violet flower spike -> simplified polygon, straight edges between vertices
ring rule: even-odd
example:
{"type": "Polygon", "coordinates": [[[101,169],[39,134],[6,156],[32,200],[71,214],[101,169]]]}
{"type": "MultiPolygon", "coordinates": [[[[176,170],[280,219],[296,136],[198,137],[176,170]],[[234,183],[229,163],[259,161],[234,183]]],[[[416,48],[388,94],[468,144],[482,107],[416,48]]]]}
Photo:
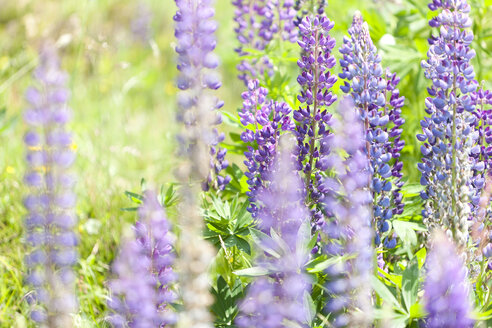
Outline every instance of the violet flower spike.
{"type": "Polygon", "coordinates": [[[176,322],[176,316],[168,305],[177,299],[171,288],[176,279],[172,266],[174,259],[173,249],[174,237],[170,232],[170,226],[163,208],[159,203],[155,193],[148,191],[144,193],[144,201],[138,212],[139,218],[134,227],[134,237],[123,244],[120,254],[113,266],[118,278],[109,283],[114,296],[109,300],[109,305],[115,313],[108,318],[114,327],[163,327],[176,322]]]}
{"type": "MultiPolygon", "coordinates": [[[[297,30],[294,25],[296,13],[293,0],[234,0],[232,4],[236,7],[234,15],[234,21],[238,24],[235,28],[236,35],[240,45],[235,50],[240,57],[251,55],[243,48],[250,48],[264,52],[267,46],[277,37],[282,41],[296,42],[297,38],[297,30]]],[[[266,54],[260,57],[252,59],[243,59],[237,66],[239,73],[238,77],[247,85],[250,80],[273,75],[273,62],[266,54]]]]}
{"type": "Polygon", "coordinates": [[[332,213],[331,221],[326,223],[322,229],[329,242],[324,246],[323,252],[329,256],[353,256],[353,258],[345,261],[341,261],[329,267],[326,271],[328,278],[325,286],[332,296],[328,302],[325,310],[330,313],[333,327],[369,327],[372,322],[372,313],[370,280],[373,272],[373,265],[375,258],[372,241],[373,237],[373,230],[371,226],[371,206],[372,196],[369,188],[371,179],[369,168],[370,164],[366,152],[365,132],[356,109],[350,98],[346,98],[340,104],[337,112],[340,118],[332,121],[333,133],[326,137],[326,142],[332,151],[327,157],[328,167],[338,178],[326,177],[323,182],[323,187],[328,190],[323,201],[326,212],[332,213]],[[346,158],[342,157],[343,151],[347,154],[346,158]]]}
{"type": "Polygon", "coordinates": [[[403,119],[401,115],[401,108],[404,104],[404,97],[400,97],[397,87],[399,79],[387,70],[384,75],[380,58],[369,34],[369,28],[359,12],[355,12],[353,22],[348,31],[350,37],[344,37],[344,43],[340,51],[344,55],[340,63],[342,70],[339,77],[346,80],[341,88],[346,93],[350,94],[359,112],[364,125],[366,138],[366,149],[370,162],[370,166],[373,177],[372,185],[373,201],[373,220],[376,232],[375,244],[379,245],[382,240],[385,247],[392,248],[396,245],[396,240],[389,230],[390,225],[388,221],[396,214],[401,214],[403,210],[402,196],[400,191],[403,184],[401,171],[403,164],[399,159],[404,142],[401,138],[403,119]]]}
{"type": "Polygon", "coordinates": [[[293,116],[297,123],[296,127],[297,147],[296,151],[297,159],[297,168],[305,180],[306,203],[311,211],[313,230],[319,230],[323,225],[326,217],[330,213],[323,213],[319,201],[327,191],[322,188],[322,179],[327,168],[327,164],[325,159],[329,152],[329,148],[321,141],[330,133],[328,124],[332,116],[327,109],[331,104],[337,100],[337,96],[332,93],[331,89],[338,78],[330,72],[336,62],[334,57],[331,53],[335,45],[335,39],[328,34],[335,24],[324,16],[317,16],[313,19],[307,17],[298,25],[301,37],[298,42],[303,52],[302,58],[298,62],[301,72],[297,79],[302,89],[297,98],[301,103],[299,109],[294,111],[293,116]]]}
{"type": "MultiPolygon", "coordinates": [[[[259,225],[262,229],[275,231],[281,241],[270,238],[265,238],[259,242],[268,249],[275,249],[281,256],[277,258],[273,256],[263,256],[256,260],[257,265],[270,272],[269,276],[261,277],[252,283],[245,298],[240,306],[240,313],[236,321],[237,326],[241,328],[272,328],[283,327],[289,325],[300,326],[306,324],[308,316],[308,310],[303,302],[304,294],[310,291],[310,281],[303,268],[309,259],[309,252],[302,243],[298,243],[301,226],[306,223],[309,237],[309,212],[303,203],[304,199],[302,192],[302,181],[295,170],[293,160],[290,149],[282,142],[281,150],[276,154],[274,162],[270,167],[267,173],[270,183],[268,187],[262,187],[258,194],[258,200],[262,205],[258,215],[259,225]]],[[[286,135],[281,139],[285,141],[286,135]]]]}
{"type": "MultiPolygon", "coordinates": [[[[218,58],[213,52],[216,44],[215,33],[217,25],[213,18],[215,12],[212,0],[176,0],[177,10],[175,17],[175,34],[177,39],[178,67],[180,74],[177,86],[182,90],[178,95],[179,114],[178,119],[182,124],[182,131],[179,138],[182,143],[180,149],[183,160],[175,174],[182,185],[180,191],[182,204],[179,212],[181,225],[187,229],[181,229],[180,255],[175,263],[180,281],[180,294],[184,308],[179,314],[176,328],[186,328],[190,327],[209,328],[213,327],[213,320],[209,308],[214,301],[210,291],[210,283],[208,268],[215,254],[213,247],[202,238],[203,222],[199,209],[199,190],[196,181],[201,181],[205,190],[210,187],[210,173],[215,174],[216,165],[223,167],[223,152],[214,147],[221,138],[211,127],[221,121],[215,110],[223,105],[211,93],[222,85],[215,69],[218,65],[218,58]],[[211,160],[210,153],[217,157],[211,160]]],[[[225,177],[224,180],[217,179],[213,186],[220,190],[228,181],[225,177]]]]}
{"type": "Polygon", "coordinates": [[[492,165],[492,133],[490,126],[492,123],[492,92],[491,92],[482,88],[470,95],[475,106],[475,110],[474,114],[476,119],[474,125],[475,129],[478,133],[478,140],[476,145],[471,150],[470,156],[472,161],[473,169],[473,177],[471,181],[470,188],[472,192],[471,197],[472,217],[476,219],[480,205],[480,199],[485,187],[486,179],[492,165]]]}
{"type": "Polygon", "coordinates": [[[70,90],[66,87],[68,76],[61,68],[57,50],[53,44],[47,42],[39,51],[39,63],[33,74],[37,86],[26,89],[26,99],[30,106],[24,111],[24,119],[30,128],[24,138],[27,149],[27,170],[24,181],[30,188],[30,194],[23,200],[28,213],[25,220],[26,240],[32,250],[25,258],[28,269],[27,281],[34,289],[31,319],[43,327],[58,328],[73,327],[72,315],[76,312],[78,307],[75,292],[73,266],[77,261],[77,250],[78,238],[74,231],[77,220],[75,212],[76,196],[74,192],[75,177],[69,171],[76,157],[72,149],[72,135],[66,128],[67,122],[71,119],[72,113],[68,105],[70,90]]]}
{"type": "Polygon", "coordinates": [[[473,308],[469,298],[469,294],[470,286],[468,285],[467,270],[463,261],[464,254],[459,254],[454,243],[442,232],[440,231],[433,236],[432,244],[432,248],[426,260],[427,276],[424,286],[424,290],[425,308],[428,314],[426,321],[426,327],[431,328],[462,328],[473,327],[473,321],[470,316],[473,308]]]}
{"type": "Polygon", "coordinates": [[[184,137],[189,144],[184,148],[190,152],[205,151],[204,149],[196,150],[198,139],[204,140],[209,146],[209,156],[202,154],[203,159],[210,156],[208,172],[203,180],[202,189],[207,191],[211,188],[222,191],[231,180],[229,176],[220,174],[227,168],[228,163],[225,157],[227,151],[218,145],[225,139],[224,133],[219,133],[215,127],[223,121],[219,109],[225,104],[213,96],[209,90],[217,90],[221,85],[220,77],[216,71],[219,64],[219,58],[214,53],[216,42],[214,33],[217,27],[217,23],[213,20],[214,12],[211,0],[194,0],[190,2],[182,0],[176,0],[178,10],[174,18],[176,24],[175,33],[178,43],[175,49],[178,54],[178,63],[177,67],[180,72],[177,83],[179,89],[178,102],[180,109],[178,120],[189,126],[193,125],[201,128],[192,130],[198,135],[189,135],[184,137]],[[216,109],[211,114],[210,111],[216,109]]]}
{"type": "Polygon", "coordinates": [[[31,253],[25,257],[28,270],[27,282],[34,288],[34,304],[31,314],[31,319],[43,327],[62,328],[73,326],[72,316],[77,310],[77,301],[75,295],[75,278],[72,267],[77,261],[77,250],[78,238],[74,232],[77,219],[75,212],[76,197],[74,191],[75,178],[69,171],[76,157],[72,149],[72,136],[66,128],[67,122],[71,119],[72,113],[68,105],[70,90],[66,87],[68,76],[61,68],[57,50],[53,44],[47,42],[39,51],[39,63],[33,75],[37,83],[35,87],[27,88],[26,97],[29,107],[24,113],[24,120],[30,127],[24,138],[27,149],[27,171],[24,182],[30,187],[30,195],[25,198],[24,204],[29,213],[25,221],[27,243],[31,246],[31,253]]]}
{"type": "Polygon", "coordinates": [[[289,116],[291,109],[286,103],[280,102],[275,102],[267,98],[268,94],[267,88],[259,87],[259,80],[251,80],[248,84],[248,90],[242,94],[243,100],[243,106],[240,110],[239,115],[241,123],[246,129],[241,134],[242,141],[249,147],[245,154],[246,159],[244,162],[247,169],[246,175],[248,179],[249,191],[246,193],[250,202],[248,210],[256,218],[259,207],[257,200],[257,191],[263,187],[267,187],[269,183],[267,173],[273,161],[277,148],[279,138],[283,132],[294,130],[294,125],[289,116]]]}
{"type": "Polygon", "coordinates": [[[429,96],[425,101],[427,117],[421,121],[423,133],[416,136],[422,143],[421,149],[423,157],[418,167],[422,174],[421,183],[426,189],[420,194],[426,204],[423,211],[424,221],[432,229],[440,226],[459,244],[464,246],[468,241],[471,211],[470,204],[470,196],[474,193],[469,189],[473,179],[473,161],[469,156],[476,147],[479,133],[474,129],[476,118],[473,113],[476,108],[471,94],[477,89],[478,83],[474,80],[475,74],[470,61],[476,54],[470,47],[474,35],[469,29],[471,22],[469,16],[470,6],[465,0],[447,1],[434,0],[428,7],[434,11],[440,9],[439,14],[429,21],[429,26],[439,28],[439,35],[429,38],[430,48],[428,54],[428,59],[422,62],[426,78],[432,81],[432,86],[428,88],[429,96]]]}

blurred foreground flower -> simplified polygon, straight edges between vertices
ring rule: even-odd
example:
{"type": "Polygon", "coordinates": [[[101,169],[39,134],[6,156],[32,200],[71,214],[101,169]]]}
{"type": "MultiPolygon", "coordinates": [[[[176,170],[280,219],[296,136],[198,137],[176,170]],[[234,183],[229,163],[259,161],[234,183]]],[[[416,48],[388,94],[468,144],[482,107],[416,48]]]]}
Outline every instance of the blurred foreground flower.
{"type": "Polygon", "coordinates": [[[436,231],[432,238],[431,245],[432,249],[428,256],[426,264],[427,270],[427,276],[424,287],[424,296],[426,303],[425,307],[428,313],[426,321],[426,327],[431,328],[462,328],[473,327],[473,321],[471,318],[472,305],[469,297],[470,286],[468,284],[468,277],[467,270],[463,263],[464,254],[460,254],[453,243],[442,231],[436,231]]]}
{"type": "Polygon", "coordinates": [[[135,236],[124,242],[119,255],[113,266],[118,278],[110,282],[110,287],[113,295],[109,302],[109,306],[116,313],[110,316],[109,320],[114,327],[164,327],[168,324],[173,324],[176,320],[175,314],[169,308],[169,304],[177,299],[170,287],[176,278],[171,267],[174,261],[173,246],[173,238],[169,231],[170,227],[164,211],[153,192],[145,192],[144,201],[139,210],[139,220],[135,225],[135,236]]]}
{"type": "Polygon", "coordinates": [[[31,318],[42,327],[57,328],[65,328],[73,326],[72,315],[78,310],[74,287],[75,277],[71,267],[77,262],[76,246],[79,241],[73,230],[77,220],[74,209],[76,202],[76,196],[73,191],[75,177],[68,172],[76,156],[71,149],[72,137],[65,127],[72,114],[67,104],[70,94],[66,87],[68,76],[61,70],[56,48],[50,43],[46,43],[40,50],[38,67],[33,71],[37,86],[28,88],[26,95],[29,106],[24,113],[25,122],[31,127],[23,139],[28,149],[26,157],[28,170],[24,180],[31,189],[31,194],[25,198],[24,203],[29,213],[25,220],[26,240],[33,248],[32,252],[25,258],[29,273],[26,281],[35,288],[34,296],[36,304],[31,313],[31,318]]]}

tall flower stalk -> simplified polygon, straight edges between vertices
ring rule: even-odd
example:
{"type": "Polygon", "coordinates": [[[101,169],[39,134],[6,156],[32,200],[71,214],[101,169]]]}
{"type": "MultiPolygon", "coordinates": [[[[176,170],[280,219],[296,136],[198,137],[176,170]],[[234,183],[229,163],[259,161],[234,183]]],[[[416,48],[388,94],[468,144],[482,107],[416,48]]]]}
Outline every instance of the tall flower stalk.
{"type": "Polygon", "coordinates": [[[258,202],[262,204],[258,215],[259,227],[273,233],[277,238],[264,237],[260,242],[260,246],[267,250],[276,250],[257,259],[257,264],[268,272],[269,276],[259,278],[253,282],[249,289],[245,299],[240,306],[241,312],[236,321],[237,325],[242,328],[273,328],[291,325],[304,325],[309,320],[308,309],[303,301],[305,293],[309,292],[310,284],[308,277],[302,270],[309,258],[309,250],[305,247],[310,238],[309,223],[309,212],[303,203],[303,196],[301,192],[302,181],[295,170],[291,150],[287,144],[286,135],[280,140],[285,141],[277,151],[274,161],[266,173],[270,182],[269,187],[262,187],[258,193],[258,202]],[[302,231],[307,232],[303,241],[302,231]],[[306,229],[300,228],[304,224],[306,229]]]}
{"type": "Polygon", "coordinates": [[[144,201],[138,212],[139,218],[134,228],[134,236],[123,243],[120,253],[113,266],[114,272],[118,275],[117,279],[110,282],[110,287],[113,294],[109,302],[109,306],[114,312],[109,319],[110,323],[115,327],[164,327],[169,324],[175,323],[176,317],[173,311],[169,309],[169,304],[175,300],[176,296],[171,288],[176,278],[172,268],[174,260],[173,247],[174,239],[170,231],[170,226],[163,208],[159,203],[155,193],[147,191],[144,195],[144,201]]]}
{"type": "Polygon", "coordinates": [[[490,174],[489,171],[492,164],[492,133],[490,126],[492,123],[492,93],[488,90],[481,88],[479,90],[471,94],[472,99],[475,106],[475,110],[474,114],[476,118],[475,123],[475,129],[478,133],[478,140],[476,146],[473,147],[471,151],[471,156],[473,163],[473,177],[470,186],[472,190],[471,202],[472,210],[472,217],[476,217],[478,211],[480,206],[480,200],[484,189],[487,176],[490,174]]]}
{"type": "Polygon", "coordinates": [[[429,44],[428,59],[422,62],[426,78],[432,81],[432,86],[428,88],[429,96],[425,101],[427,117],[421,121],[423,132],[416,137],[424,143],[421,147],[423,157],[418,166],[422,173],[421,183],[425,188],[421,195],[425,202],[424,219],[431,229],[441,227],[461,245],[466,245],[468,238],[471,212],[470,207],[470,184],[473,178],[473,163],[469,156],[477,142],[478,134],[473,127],[476,121],[474,114],[475,105],[471,95],[477,88],[477,83],[474,79],[475,73],[470,61],[476,54],[470,47],[474,35],[469,29],[471,21],[468,15],[471,6],[464,0],[448,1],[435,1],[428,5],[431,10],[440,10],[439,14],[430,20],[429,25],[439,29],[439,35],[430,37],[429,44]]]}
{"type": "Polygon", "coordinates": [[[242,94],[244,101],[239,114],[241,123],[246,128],[241,134],[242,141],[247,145],[248,149],[245,153],[246,159],[244,162],[247,168],[246,175],[248,179],[249,190],[247,193],[250,203],[249,210],[255,218],[259,209],[257,198],[257,194],[260,189],[268,186],[268,171],[269,171],[278,148],[278,142],[282,133],[294,130],[294,125],[289,116],[291,109],[286,103],[274,101],[268,99],[268,90],[259,86],[259,80],[252,80],[248,82],[248,90],[242,94]]]}
{"type": "Polygon", "coordinates": [[[388,221],[392,216],[403,212],[402,196],[400,192],[403,182],[401,181],[403,164],[399,159],[404,142],[401,138],[401,125],[405,122],[401,115],[401,108],[404,104],[404,97],[400,97],[397,87],[399,79],[387,70],[386,75],[383,70],[379,56],[370,36],[367,23],[363,21],[362,15],[358,11],[354,16],[352,24],[348,31],[350,36],[344,38],[344,43],[340,51],[344,55],[340,63],[342,70],[339,77],[346,80],[341,89],[345,92],[350,94],[359,112],[364,125],[367,152],[373,177],[372,185],[373,201],[373,219],[376,231],[376,246],[382,241],[386,247],[392,247],[396,246],[396,240],[389,235],[389,225],[388,221]]]}
{"type": "Polygon", "coordinates": [[[325,309],[330,313],[333,327],[370,327],[372,320],[372,313],[370,279],[373,272],[374,254],[372,243],[373,233],[371,226],[371,203],[372,197],[369,189],[370,183],[370,164],[366,152],[365,132],[357,112],[350,98],[345,98],[338,107],[339,120],[335,116],[332,120],[333,133],[326,138],[327,145],[332,149],[326,160],[330,163],[328,168],[337,177],[328,177],[324,179],[323,184],[328,191],[323,201],[326,211],[332,213],[331,221],[326,223],[323,230],[328,240],[322,251],[330,257],[337,256],[345,256],[348,258],[331,266],[326,270],[327,278],[326,288],[329,293],[329,300],[325,309]]]}
{"type": "Polygon", "coordinates": [[[427,270],[427,275],[424,287],[425,308],[428,313],[426,321],[426,327],[433,328],[462,328],[473,327],[473,321],[471,318],[472,305],[469,298],[469,290],[467,269],[464,265],[462,258],[453,242],[442,232],[438,232],[433,236],[432,243],[432,248],[426,262],[427,270]]]}
{"type": "Polygon", "coordinates": [[[211,0],[176,0],[178,10],[175,16],[175,34],[177,38],[178,68],[180,72],[177,85],[181,90],[178,95],[179,114],[178,119],[182,124],[183,130],[179,137],[181,153],[184,160],[177,172],[177,177],[182,182],[181,195],[182,202],[179,212],[181,229],[177,267],[179,273],[181,294],[184,310],[180,313],[177,328],[197,327],[201,328],[214,327],[209,309],[213,301],[209,291],[208,267],[215,255],[212,246],[202,238],[203,220],[199,213],[199,182],[207,180],[210,167],[210,145],[214,144],[217,134],[209,128],[218,121],[213,109],[221,106],[210,90],[216,90],[220,85],[219,75],[214,71],[219,62],[213,51],[216,45],[215,32],[217,25],[213,18],[215,12],[211,0]]]}
{"type": "Polygon", "coordinates": [[[69,172],[76,155],[72,150],[72,137],[65,125],[71,118],[71,110],[68,106],[70,93],[66,85],[68,76],[60,67],[60,61],[55,46],[47,43],[40,50],[38,67],[33,71],[37,86],[28,88],[26,95],[29,106],[24,113],[24,120],[30,127],[24,139],[27,149],[26,157],[28,170],[24,180],[31,190],[30,195],[25,198],[24,203],[29,213],[25,221],[26,239],[33,251],[25,258],[29,273],[26,281],[34,288],[35,304],[30,317],[42,327],[57,328],[73,327],[72,316],[77,309],[74,282],[75,278],[72,268],[77,260],[76,246],[78,239],[73,230],[77,222],[75,211],[76,197],[73,191],[75,177],[69,172]]]}
{"type": "MultiPolygon", "coordinates": [[[[295,42],[297,39],[297,30],[294,25],[296,13],[293,0],[234,0],[235,10],[234,20],[237,24],[235,30],[240,46],[234,50],[242,57],[252,55],[247,49],[253,49],[264,53],[266,48],[276,37],[281,41],[295,42]]],[[[247,85],[250,80],[261,78],[264,74],[273,75],[273,63],[266,53],[263,56],[251,59],[242,59],[237,68],[240,73],[238,77],[247,85]]]]}
{"type": "Polygon", "coordinates": [[[330,149],[321,141],[330,133],[328,123],[332,117],[327,108],[338,98],[330,91],[338,78],[329,71],[337,63],[331,52],[335,45],[335,39],[328,34],[335,24],[324,16],[317,16],[313,19],[306,17],[299,25],[301,38],[298,42],[303,52],[302,58],[298,62],[301,72],[297,79],[302,89],[298,99],[302,105],[292,114],[297,123],[296,128],[297,146],[296,150],[297,160],[296,167],[304,179],[306,198],[306,203],[312,214],[313,230],[318,230],[323,226],[326,213],[322,212],[322,207],[319,202],[325,192],[321,182],[327,168],[326,157],[330,149]]]}

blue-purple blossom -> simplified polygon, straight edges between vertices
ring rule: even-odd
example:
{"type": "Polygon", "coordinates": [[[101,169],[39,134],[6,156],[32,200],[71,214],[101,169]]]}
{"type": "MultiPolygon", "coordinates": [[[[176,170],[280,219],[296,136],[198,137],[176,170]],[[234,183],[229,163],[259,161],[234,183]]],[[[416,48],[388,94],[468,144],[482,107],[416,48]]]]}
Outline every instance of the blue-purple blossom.
{"type": "Polygon", "coordinates": [[[426,260],[427,275],[424,287],[425,308],[428,313],[426,321],[426,327],[431,328],[462,328],[473,327],[473,321],[470,316],[471,315],[472,307],[469,297],[468,273],[463,261],[464,254],[459,254],[454,244],[443,232],[439,231],[432,240],[432,248],[426,260]]]}
{"type": "Polygon", "coordinates": [[[328,168],[335,176],[323,179],[323,187],[328,190],[323,201],[326,211],[332,214],[331,220],[324,225],[323,231],[328,241],[322,251],[330,257],[337,256],[348,256],[346,260],[337,262],[326,270],[327,276],[326,289],[331,293],[326,309],[333,321],[333,327],[368,327],[372,321],[371,312],[371,299],[370,278],[373,272],[374,253],[372,244],[373,232],[371,225],[371,206],[372,196],[369,188],[371,179],[368,159],[366,149],[365,133],[357,110],[353,105],[350,98],[346,98],[340,104],[338,108],[339,119],[332,118],[333,133],[326,137],[327,144],[331,151],[327,158],[328,168]]]}
{"type": "Polygon", "coordinates": [[[297,16],[294,23],[297,27],[301,23],[303,18],[307,16],[323,15],[325,11],[326,0],[309,0],[311,1],[303,0],[295,0],[294,8],[297,12],[297,16]]]}
{"type": "Polygon", "coordinates": [[[252,80],[248,82],[248,90],[242,94],[243,102],[243,106],[240,110],[239,115],[241,123],[246,129],[241,134],[242,141],[247,145],[248,149],[245,153],[246,160],[244,162],[247,169],[245,173],[248,179],[249,190],[247,193],[250,203],[248,210],[256,218],[259,207],[257,203],[257,193],[260,188],[268,186],[268,178],[267,173],[270,168],[277,150],[278,142],[280,135],[286,131],[290,131],[294,129],[294,125],[289,116],[291,109],[286,103],[274,101],[267,98],[268,94],[267,88],[259,87],[259,80],[252,80]]]}
{"type": "Polygon", "coordinates": [[[343,71],[338,76],[346,80],[341,88],[346,93],[350,94],[364,124],[366,139],[366,146],[373,178],[372,182],[373,204],[373,219],[376,230],[376,245],[379,245],[382,238],[385,246],[391,248],[396,245],[396,239],[388,235],[390,226],[388,222],[395,214],[401,214],[403,210],[402,196],[400,191],[403,184],[401,180],[403,163],[399,160],[400,152],[404,145],[404,141],[400,139],[404,120],[401,116],[401,108],[404,104],[404,97],[400,97],[397,87],[399,80],[396,76],[388,71],[384,72],[381,63],[381,57],[371,39],[367,23],[363,21],[362,15],[358,11],[354,16],[352,24],[348,31],[350,37],[344,37],[344,43],[340,50],[344,57],[340,62],[343,71]]]}
{"type": "Polygon", "coordinates": [[[53,44],[47,42],[39,51],[39,63],[33,75],[37,85],[26,90],[26,99],[30,106],[24,111],[24,120],[30,127],[23,140],[27,147],[25,183],[30,187],[30,193],[23,202],[29,213],[25,219],[26,241],[31,247],[31,252],[26,257],[28,272],[27,281],[34,289],[35,304],[31,313],[31,318],[43,326],[64,328],[72,326],[72,315],[77,309],[74,287],[75,277],[71,267],[77,262],[76,246],[79,240],[73,230],[77,222],[75,211],[76,196],[73,190],[75,178],[69,171],[75,158],[72,148],[72,135],[66,128],[67,122],[71,119],[72,113],[68,105],[70,90],[66,87],[68,76],[61,68],[57,50],[53,44]]]}
{"type": "Polygon", "coordinates": [[[211,95],[210,90],[217,90],[221,85],[220,77],[216,71],[219,64],[219,57],[213,53],[216,45],[215,32],[218,24],[213,20],[215,11],[211,4],[212,0],[196,0],[190,1],[176,0],[178,9],[174,17],[175,23],[175,34],[177,41],[177,45],[175,49],[178,54],[178,63],[177,67],[180,72],[177,83],[177,87],[181,90],[178,95],[178,104],[180,108],[178,119],[189,127],[193,125],[196,129],[187,129],[187,136],[180,136],[185,139],[185,149],[191,153],[200,153],[201,159],[210,158],[209,172],[196,172],[207,177],[203,179],[203,189],[207,190],[211,188],[223,190],[230,181],[230,176],[221,176],[220,173],[229,165],[225,159],[226,150],[218,146],[224,139],[225,135],[212,126],[222,123],[222,117],[218,110],[225,104],[211,95]],[[203,154],[205,150],[198,146],[204,142],[209,145],[209,155],[203,154]]]}
{"type": "Polygon", "coordinates": [[[432,86],[428,88],[429,95],[425,102],[427,116],[421,122],[423,133],[416,136],[422,143],[421,150],[423,157],[418,167],[422,174],[420,183],[426,188],[421,194],[426,206],[423,211],[424,221],[430,228],[441,227],[452,234],[455,241],[464,246],[468,240],[471,210],[469,204],[474,192],[469,189],[473,178],[473,164],[470,155],[477,142],[479,132],[474,129],[476,118],[473,114],[475,105],[471,95],[477,88],[474,70],[470,62],[476,53],[470,47],[474,35],[469,29],[472,23],[469,17],[470,6],[465,0],[445,1],[434,0],[428,7],[434,11],[440,9],[440,13],[429,21],[429,25],[439,29],[439,34],[429,39],[428,59],[421,62],[427,78],[432,81],[432,86]]]}
{"type": "Polygon", "coordinates": [[[113,266],[114,271],[118,277],[109,283],[113,295],[109,302],[110,308],[115,312],[108,319],[114,327],[164,327],[168,324],[173,324],[176,320],[175,315],[169,307],[170,303],[175,301],[177,295],[170,289],[176,279],[172,266],[174,260],[173,247],[173,237],[170,232],[170,226],[163,209],[153,192],[145,192],[144,201],[138,212],[139,218],[135,225],[134,238],[125,241],[121,249],[120,253],[113,266]]]}
{"type": "MultiPolygon", "coordinates": [[[[268,44],[277,37],[282,41],[296,42],[297,38],[297,31],[295,24],[296,11],[294,8],[294,0],[234,0],[232,4],[236,7],[235,11],[234,20],[237,24],[235,30],[240,46],[234,50],[242,57],[250,55],[246,48],[248,48],[264,52],[268,44]]],[[[237,68],[240,73],[238,77],[247,85],[249,80],[261,78],[264,74],[273,75],[273,63],[266,53],[258,58],[248,59],[242,59],[237,68]]]]}
{"type": "Polygon", "coordinates": [[[258,194],[258,200],[261,205],[261,209],[258,213],[258,223],[261,228],[275,234],[278,238],[263,238],[259,243],[267,249],[274,249],[277,255],[269,254],[256,259],[257,265],[266,270],[269,275],[258,279],[252,283],[244,300],[240,306],[241,313],[235,321],[239,328],[276,328],[288,326],[289,324],[297,326],[306,324],[310,319],[306,305],[303,301],[305,293],[310,291],[310,283],[307,275],[302,271],[309,258],[309,250],[305,247],[310,238],[309,219],[309,212],[303,203],[302,181],[295,170],[291,151],[282,143],[282,148],[277,154],[274,161],[267,173],[270,184],[266,187],[262,187],[258,194]],[[304,224],[307,229],[300,228],[304,224]],[[302,231],[308,233],[303,236],[302,231]]]}
{"type": "Polygon", "coordinates": [[[486,182],[487,174],[492,164],[492,133],[490,126],[492,123],[492,93],[488,90],[481,88],[479,90],[471,94],[472,100],[475,106],[474,114],[476,118],[475,123],[475,129],[478,133],[478,140],[476,144],[471,150],[471,154],[473,169],[473,177],[470,185],[472,193],[471,195],[472,217],[475,217],[480,204],[480,198],[486,182]]]}
{"type": "Polygon", "coordinates": [[[312,213],[313,230],[319,230],[324,223],[325,215],[319,202],[325,193],[321,183],[323,175],[327,168],[326,156],[329,152],[329,148],[321,141],[330,133],[328,123],[332,117],[327,108],[338,98],[330,91],[337,79],[329,70],[334,67],[336,61],[331,52],[335,45],[335,39],[328,34],[335,24],[324,16],[318,16],[314,18],[305,17],[299,25],[299,29],[301,37],[298,42],[303,52],[302,57],[298,62],[301,72],[297,79],[302,89],[297,98],[301,103],[300,108],[294,111],[293,116],[297,123],[296,127],[297,147],[296,151],[297,159],[297,170],[302,173],[305,183],[306,202],[312,213]]]}

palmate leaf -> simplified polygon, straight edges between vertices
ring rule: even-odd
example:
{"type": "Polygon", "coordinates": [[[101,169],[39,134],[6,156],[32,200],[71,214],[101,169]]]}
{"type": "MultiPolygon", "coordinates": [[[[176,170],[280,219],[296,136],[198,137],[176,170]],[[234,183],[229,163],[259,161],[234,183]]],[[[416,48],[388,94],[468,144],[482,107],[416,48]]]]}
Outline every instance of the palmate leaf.
{"type": "Polygon", "coordinates": [[[244,293],[241,281],[240,279],[236,279],[231,287],[227,283],[223,277],[219,276],[217,279],[217,286],[210,291],[214,295],[215,301],[211,308],[211,309],[214,314],[216,319],[215,321],[216,327],[235,327],[233,323],[235,318],[239,312],[237,303],[242,298],[244,293]]]}

